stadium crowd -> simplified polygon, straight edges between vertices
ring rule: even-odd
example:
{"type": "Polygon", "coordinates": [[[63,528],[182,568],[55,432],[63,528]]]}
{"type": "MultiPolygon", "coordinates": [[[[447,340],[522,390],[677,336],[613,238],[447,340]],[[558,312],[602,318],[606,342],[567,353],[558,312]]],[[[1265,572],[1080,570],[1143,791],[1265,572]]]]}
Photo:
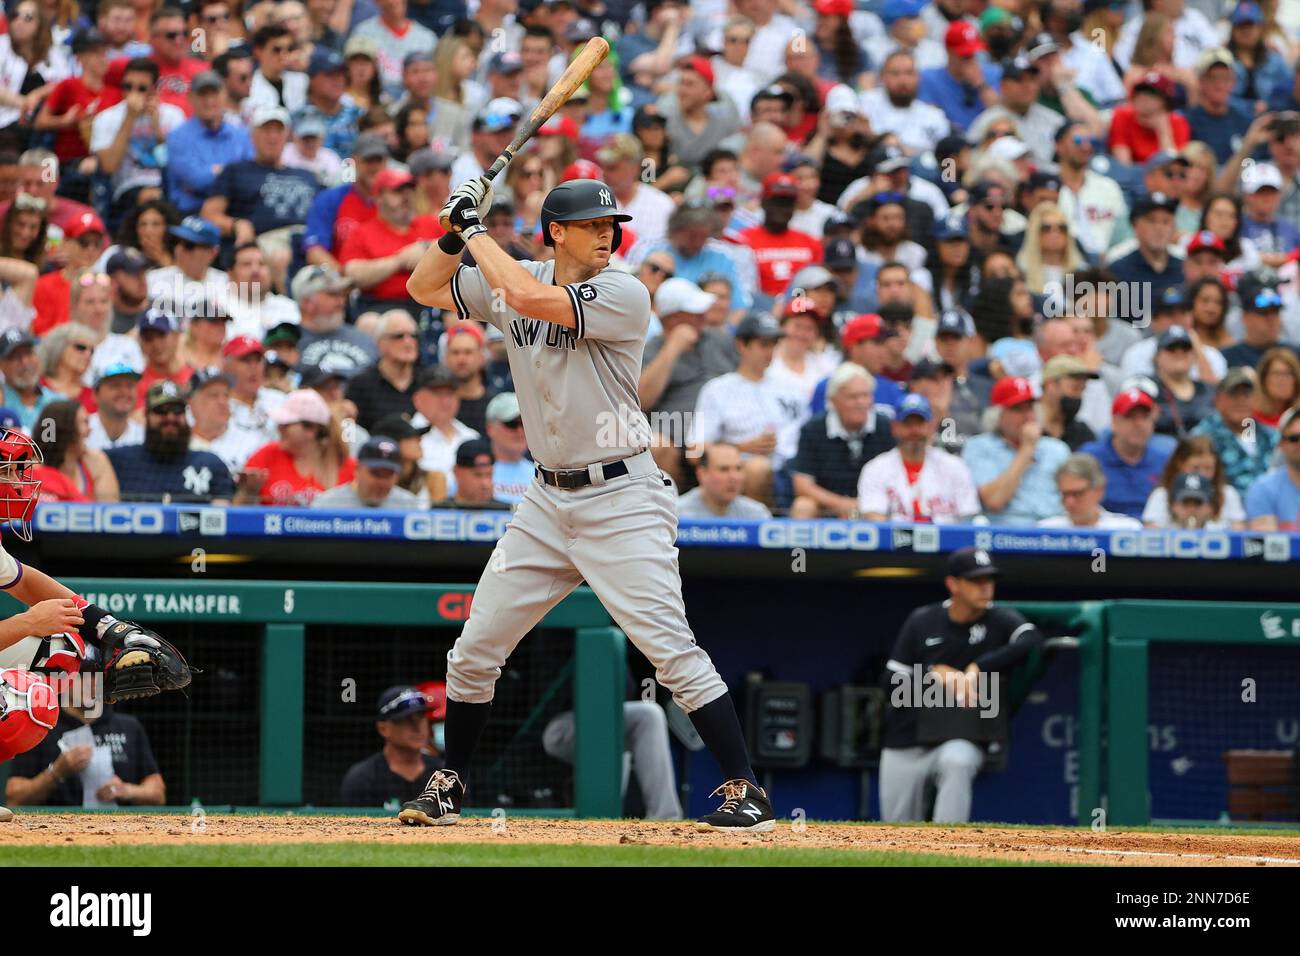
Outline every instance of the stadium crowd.
{"type": "Polygon", "coordinates": [[[440,229],[436,214],[451,188],[485,170],[587,38],[606,35],[614,51],[499,179],[485,226],[517,258],[545,257],[538,221],[545,192],[565,178],[600,178],[631,217],[613,264],[640,277],[654,302],[639,389],[661,467],[678,481],[683,516],[838,518],[1053,526],[1300,529],[1300,4],[1217,0],[585,0],[196,0],[181,8],[160,0],[18,0],[0,18],[0,424],[29,432],[44,451],[42,497],[62,501],[194,500],[327,507],[510,507],[534,479],[501,331],[414,303],[405,281],[440,229]]]}

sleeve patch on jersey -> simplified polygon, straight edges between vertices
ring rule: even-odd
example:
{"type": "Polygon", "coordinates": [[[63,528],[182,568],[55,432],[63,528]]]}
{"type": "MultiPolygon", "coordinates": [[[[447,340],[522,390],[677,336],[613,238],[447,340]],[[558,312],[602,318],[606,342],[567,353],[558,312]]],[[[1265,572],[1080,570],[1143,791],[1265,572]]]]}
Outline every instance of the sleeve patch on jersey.
{"type": "MultiPolygon", "coordinates": [[[[572,286],[564,286],[569,295],[574,312],[575,320],[575,338],[582,339],[585,331],[585,317],[583,311],[582,300],[577,290],[572,286]]],[[[590,288],[588,285],[583,288],[590,288]]]]}
{"type": "Polygon", "coordinates": [[[586,302],[594,301],[597,297],[597,291],[592,285],[583,283],[577,287],[577,292],[580,299],[586,302]]]}

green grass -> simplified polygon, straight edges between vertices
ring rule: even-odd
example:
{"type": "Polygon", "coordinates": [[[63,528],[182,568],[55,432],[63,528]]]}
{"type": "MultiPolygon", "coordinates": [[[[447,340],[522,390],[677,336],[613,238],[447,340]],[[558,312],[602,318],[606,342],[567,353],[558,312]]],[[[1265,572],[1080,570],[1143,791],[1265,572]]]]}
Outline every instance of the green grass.
{"type": "Polygon", "coordinates": [[[654,846],[437,844],[378,845],[369,843],[247,845],[249,844],[101,846],[32,846],[0,849],[0,867],[49,866],[179,867],[184,866],[470,866],[788,866],[792,867],[995,866],[1028,865],[1015,862],[923,854],[768,847],[690,849],[654,846]]]}

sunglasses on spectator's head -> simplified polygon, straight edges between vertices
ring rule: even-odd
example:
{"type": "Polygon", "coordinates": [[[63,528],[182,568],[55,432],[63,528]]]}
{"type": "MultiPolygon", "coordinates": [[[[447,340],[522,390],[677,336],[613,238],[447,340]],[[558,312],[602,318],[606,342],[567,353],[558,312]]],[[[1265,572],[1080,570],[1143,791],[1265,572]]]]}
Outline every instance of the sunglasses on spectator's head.
{"type": "Polygon", "coordinates": [[[101,273],[86,273],[77,278],[77,284],[82,287],[89,287],[93,285],[101,285],[107,287],[111,285],[111,279],[107,274],[101,273]]]}
{"type": "Polygon", "coordinates": [[[1269,289],[1260,292],[1256,295],[1253,301],[1254,307],[1258,309],[1280,308],[1282,304],[1281,298],[1277,291],[1269,289]]]}

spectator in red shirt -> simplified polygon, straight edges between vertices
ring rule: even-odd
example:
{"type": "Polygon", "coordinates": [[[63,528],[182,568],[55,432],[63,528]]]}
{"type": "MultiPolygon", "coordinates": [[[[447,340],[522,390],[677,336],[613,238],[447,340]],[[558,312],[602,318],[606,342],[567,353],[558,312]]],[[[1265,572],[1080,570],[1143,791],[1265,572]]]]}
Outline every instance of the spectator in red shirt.
{"type": "Polygon", "coordinates": [[[188,56],[191,40],[183,12],[175,7],[165,6],[154,13],[150,20],[152,60],[159,66],[158,97],[161,102],[173,104],[182,110],[188,119],[193,114],[193,108],[189,95],[191,79],[208,67],[202,60],[188,56]]]}
{"type": "MultiPolygon", "coordinates": [[[[24,151],[19,157],[19,192],[44,200],[46,217],[49,225],[48,238],[49,261],[57,266],[62,263],[62,257],[60,241],[69,225],[85,213],[94,213],[90,206],[56,194],[60,184],[59,168],[56,155],[50,150],[35,148],[24,151]]],[[[0,204],[0,221],[4,218],[11,204],[12,200],[0,204]]]]}
{"type": "MultiPolygon", "coordinates": [[[[67,322],[42,338],[37,347],[37,355],[42,367],[41,385],[65,398],[77,401],[90,413],[97,411],[97,403],[93,391],[84,381],[97,340],[95,329],[79,323],[67,322]]],[[[88,274],[83,277],[93,282],[100,278],[107,284],[107,276],[88,274]]]]}
{"type": "Polygon", "coordinates": [[[804,266],[822,261],[822,245],[818,239],[808,234],[788,228],[794,212],[799,186],[792,175],[775,171],[763,179],[761,201],[764,223],[739,232],[740,242],[753,250],[757,261],[760,289],[763,295],[774,298],[784,293],[793,275],[804,266]]]}
{"type": "Polygon", "coordinates": [[[145,360],[145,368],[137,389],[136,410],[143,409],[146,395],[151,384],[166,379],[182,387],[186,386],[194,370],[183,362],[180,352],[181,336],[179,322],[174,315],[159,309],[151,309],[142,315],[137,324],[139,345],[145,360]]]}
{"type": "Polygon", "coordinates": [[[362,292],[360,308],[380,310],[412,306],[412,302],[406,290],[406,282],[433,240],[444,234],[436,215],[416,216],[414,210],[414,180],[409,173],[387,168],[374,177],[373,184],[378,213],[375,218],[356,227],[347,238],[339,254],[344,276],[352,280],[362,292]]]}
{"type": "Polygon", "coordinates": [[[1166,77],[1150,70],[1134,86],[1130,103],[1117,106],[1112,115],[1108,146],[1115,158],[1122,163],[1141,165],[1158,152],[1177,153],[1190,139],[1190,128],[1186,119],[1179,113],[1171,111],[1175,95],[1174,83],[1166,77]]]}
{"type": "Polygon", "coordinates": [[[325,400],[314,390],[302,389],[290,393],[270,415],[279,430],[280,440],[263,446],[249,458],[239,480],[235,503],[286,506],[308,506],[319,492],[352,481],[355,470],[355,459],[349,456],[325,400]]]}
{"type": "MultiPolygon", "coordinates": [[[[115,104],[121,97],[120,91],[104,83],[109,63],[106,38],[96,28],[88,28],[75,35],[72,41],[72,50],[81,68],[81,75],[66,78],[56,85],[39,110],[34,122],[36,131],[57,131],[53,150],[62,165],[87,158],[90,152],[87,134],[93,115],[115,104]]],[[[94,165],[90,164],[76,171],[86,175],[93,171],[94,165]]]]}
{"type": "Polygon", "coordinates": [[[90,267],[100,256],[104,247],[106,230],[101,220],[92,212],[86,212],[71,223],[64,231],[66,263],[62,269],[47,273],[37,280],[32,302],[37,314],[32,324],[32,333],[42,337],[51,329],[69,320],[72,283],[82,271],[90,267]]]}

